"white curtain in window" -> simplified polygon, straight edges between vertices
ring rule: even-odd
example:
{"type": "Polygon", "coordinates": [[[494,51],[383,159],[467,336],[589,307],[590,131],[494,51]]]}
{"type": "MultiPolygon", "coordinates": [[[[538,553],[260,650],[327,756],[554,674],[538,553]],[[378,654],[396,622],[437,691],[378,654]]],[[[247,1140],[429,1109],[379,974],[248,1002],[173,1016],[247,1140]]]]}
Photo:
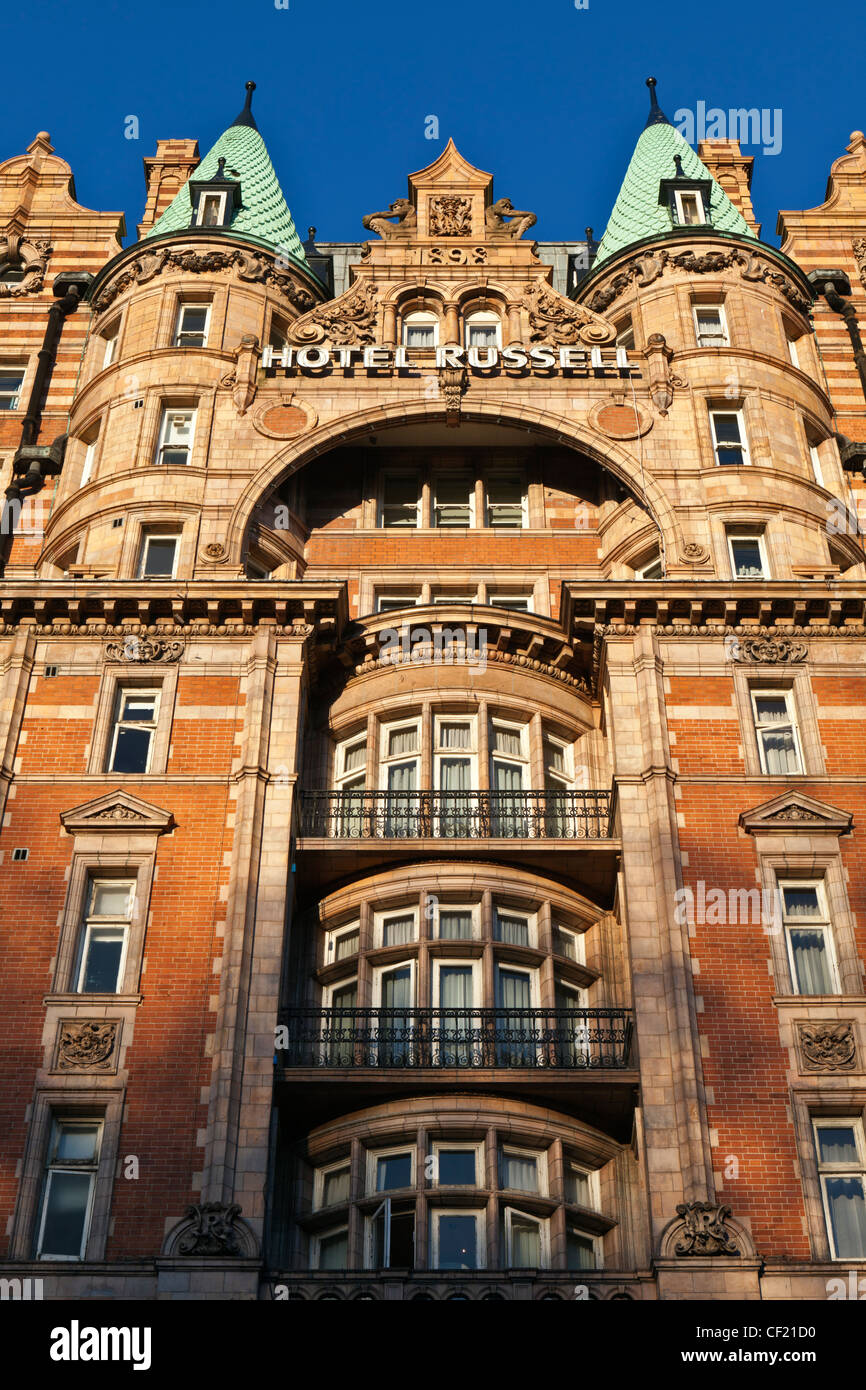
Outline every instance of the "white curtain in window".
{"type": "Polygon", "coordinates": [[[471,727],[467,724],[441,724],[439,730],[439,747],[445,749],[465,749],[471,747],[471,727]]]}
{"type": "Polygon", "coordinates": [[[439,991],[441,1007],[451,1009],[470,1009],[473,1004],[473,988],[472,971],[471,967],[453,966],[441,966],[440,970],[439,991]]]}
{"type": "Polygon", "coordinates": [[[457,940],[462,939],[471,939],[472,933],[472,912],[444,911],[439,915],[439,939],[457,940]]]}
{"type": "Polygon", "coordinates": [[[465,792],[470,789],[471,779],[471,764],[468,759],[444,758],[440,761],[440,789],[449,792],[465,792]]]}
{"type": "Polygon", "coordinates": [[[530,1005],[530,976],[505,970],[499,970],[499,1006],[505,1009],[528,1009],[530,1005]]]}
{"type": "Polygon", "coordinates": [[[416,782],[417,765],[413,762],[391,766],[388,771],[388,790],[396,793],[406,793],[415,790],[416,782]]]}
{"type": "Polygon", "coordinates": [[[397,918],[386,919],[383,925],[383,945],[388,946],[408,944],[414,937],[414,920],[411,915],[397,918]]]}
{"type": "Polygon", "coordinates": [[[511,1225],[511,1243],[512,1265],[517,1268],[537,1268],[540,1264],[540,1231],[537,1224],[521,1218],[513,1217],[511,1225]]]}
{"type": "Polygon", "coordinates": [[[529,946],[529,936],[528,923],[525,918],[508,916],[499,913],[497,917],[498,929],[498,939],[504,943],[525,946],[529,946]]]}
{"type": "Polygon", "coordinates": [[[841,1258],[866,1258],[866,1202],[863,1179],[857,1176],[833,1176],[825,1179],[828,1202],[834,1233],[837,1256],[841,1258]]]}
{"type": "Polygon", "coordinates": [[[494,751],[513,757],[521,757],[521,738],[519,730],[506,729],[494,727],[494,751]]]}
{"type": "Polygon", "coordinates": [[[834,993],[824,933],[821,929],[796,928],[789,930],[796,971],[799,992],[803,994],[825,994],[834,993]]]}
{"type": "Polygon", "coordinates": [[[534,1192],[538,1190],[538,1179],[537,1162],[536,1158],[505,1152],[502,1156],[502,1181],[504,1187],[534,1192]]]}
{"type": "Polygon", "coordinates": [[[388,756],[402,756],[417,749],[417,729],[413,726],[408,728],[390,731],[388,742],[388,756]]]}

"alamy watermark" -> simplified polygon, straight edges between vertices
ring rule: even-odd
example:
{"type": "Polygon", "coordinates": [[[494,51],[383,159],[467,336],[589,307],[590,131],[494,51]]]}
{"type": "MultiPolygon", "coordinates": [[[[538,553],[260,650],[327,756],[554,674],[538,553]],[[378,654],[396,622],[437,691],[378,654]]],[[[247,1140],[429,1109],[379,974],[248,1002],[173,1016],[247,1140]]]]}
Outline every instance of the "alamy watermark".
{"type": "Polygon", "coordinates": [[[767,934],[777,934],[781,929],[783,921],[782,897],[780,888],[731,888],[707,887],[706,881],[699,879],[694,890],[687,886],[676,890],[674,918],[679,925],[760,925],[767,934]]]}
{"type": "Polygon", "coordinates": [[[695,110],[680,108],[674,113],[673,124],[689,145],[695,145],[705,140],[736,140],[742,145],[760,146],[765,155],[778,155],[782,148],[782,110],[778,108],[732,108],[728,110],[712,107],[708,109],[704,100],[698,100],[695,110]]]}
{"type": "Polygon", "coordinates": [[[487,632],[485,628],[439,627],[432,629],[405,624],[400,627],[387,627],[379,631],[379,662],[394,664],[428,664],[469,665],[483,671],[487,666],[487,632]]]}

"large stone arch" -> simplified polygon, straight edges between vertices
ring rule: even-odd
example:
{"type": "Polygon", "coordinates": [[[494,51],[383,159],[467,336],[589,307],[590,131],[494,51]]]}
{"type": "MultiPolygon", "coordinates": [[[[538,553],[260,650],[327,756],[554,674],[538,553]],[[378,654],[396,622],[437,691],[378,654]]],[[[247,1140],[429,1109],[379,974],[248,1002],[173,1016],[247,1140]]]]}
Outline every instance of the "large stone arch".
{"type": "MultiPolygon", "coordinates": [[[[621,444],[598,433],[583,418],[575,419],[521,403],[513,405],[505,401],[488,400],[464,403],[460,415],[468,422],[498,425],[539,433],[554,443],[579,451],[616,477],[646,508],[661,533],[667,554],[677,554],[680,535],[671,501],[652,476],[644,472],[638,458],[621,444]]],[[[373,407],[322,423],[302,439],[293,441],[273,456],[267,466],[252,477],[236,502],[228,527],[229,563],[241,565],[245,538],[256,508],[282,481],[317,458],[374,431],[418,423],[446,423],[445,404],[438,401],[403,400],[373,407]]]]}

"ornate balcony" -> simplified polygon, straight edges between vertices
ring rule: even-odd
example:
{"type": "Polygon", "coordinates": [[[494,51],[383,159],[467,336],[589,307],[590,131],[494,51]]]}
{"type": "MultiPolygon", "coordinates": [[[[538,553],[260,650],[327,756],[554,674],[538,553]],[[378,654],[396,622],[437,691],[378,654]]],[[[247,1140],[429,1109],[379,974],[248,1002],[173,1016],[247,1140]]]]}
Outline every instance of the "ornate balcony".
{"type": "Polygon", "coordinates": [[[364,1070],[431,1071],[453,1069],[469,1072],[486,1070],[579,1072],[625,1069],[630,1065],[632,1017],[629,1009],[373,1008],[330,1009],[296,1008],[282,1012],[277,1061],[283,1068],[322,1069],[343,1073],[364,1070]]]}
{"type": "Polygon", "coordinates": [[[409,839],[566,841],[611,839],[612,795],[609,791],[533,791],[505,792],[473,790],[460,792],[420,791],[401,792],[369,791],[302,792],[299,835],[311,839],[392,841],[409,839]]]}

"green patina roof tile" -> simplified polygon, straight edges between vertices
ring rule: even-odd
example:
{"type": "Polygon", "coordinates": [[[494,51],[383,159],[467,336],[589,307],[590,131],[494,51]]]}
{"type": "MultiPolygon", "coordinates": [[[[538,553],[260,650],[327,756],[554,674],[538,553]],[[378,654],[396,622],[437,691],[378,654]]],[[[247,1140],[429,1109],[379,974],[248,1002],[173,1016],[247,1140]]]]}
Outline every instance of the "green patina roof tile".
{"type": "MultiPolygon", "coordinates": [[[[225,171],[236,170],[240,177],[242,206],[234,212],[230,229],[231,234],[250,237],[268,243],[306,268],[307,264],[302,244],[263,139],[249,116],[249,123],[231,125],[219,138],[204,158],[193,176],[197,181],[217,176],[219,157],[225,157],[225,171]]],[[[186,183],[144,238],[187,230],[191,225],[192,207],[189,187],[186,183]]],[[[211,233],[219,236],[221,228],[213,228],[211,233]]]]}
{"type": "Polygon", "coordinates": [[[694,179],[711,179],[710,205],[712,225],[715,229],[755,239],[755,235],[718,183],[713,179],[697,154],[673,125],[656,117],[643,131],[637,143],[593,264],[594,269],[613,254],[644,238],[664,236],[672,231],[670,215],[666,206],[658,204],[660,180],[675,178],[674,156],[679,154],[684,177],[694,179]]]}

